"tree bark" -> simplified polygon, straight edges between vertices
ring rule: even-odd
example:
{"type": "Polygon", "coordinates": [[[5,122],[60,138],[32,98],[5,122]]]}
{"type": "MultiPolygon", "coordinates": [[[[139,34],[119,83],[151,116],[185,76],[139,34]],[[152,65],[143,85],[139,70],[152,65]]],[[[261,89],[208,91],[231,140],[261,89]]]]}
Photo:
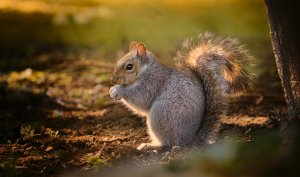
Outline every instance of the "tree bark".
{"type": "Polygon", "coordinates": [[[294,0],[264,0],[267,8],[267,13],[269,21],[269,25],[271,33],[271,39],[274,53],[279,76],[283,87],[288,108],[289,114],[288,119],[291,120],[295,119],[300,118],[300,47],[300,17],[300,1],[294,0]]]}

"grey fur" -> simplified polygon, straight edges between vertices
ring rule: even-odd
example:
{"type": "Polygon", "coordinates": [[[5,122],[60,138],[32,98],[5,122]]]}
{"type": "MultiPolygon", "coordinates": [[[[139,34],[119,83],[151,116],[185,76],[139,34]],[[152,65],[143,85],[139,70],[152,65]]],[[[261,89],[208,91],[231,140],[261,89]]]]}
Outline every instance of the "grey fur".
{"type": "Polygon", "coordinates": [[[139,58],[133,50],[127,57],[130,58],[135,57],[136,60],[143,60],[141,70],[134,84],[125,86],[117,85],[111,88],[110,95],[113,98],[121,99],[123,103],[136,112],[147,117],[147,124],[150,136],[152,140],[152,145],[157,146],[185,146],[193,143],[204,144],[213,140],[219,126],[218,122],[220,115],[224,113],[226,102],[226,94],[242,90],[247,87],[252,85],[251,75],[242,67],[244,60],[248,59],[247,53],[238,45],[237,41],[227,38],[216,37],[207,33],[199,36],[198,40],[188,40],[185,44],[183,49],[178,53],[176,58],[177,68],[169,68],[159,63],[156,58],[151,52],[147,51],[146,56],[139,58]]]}

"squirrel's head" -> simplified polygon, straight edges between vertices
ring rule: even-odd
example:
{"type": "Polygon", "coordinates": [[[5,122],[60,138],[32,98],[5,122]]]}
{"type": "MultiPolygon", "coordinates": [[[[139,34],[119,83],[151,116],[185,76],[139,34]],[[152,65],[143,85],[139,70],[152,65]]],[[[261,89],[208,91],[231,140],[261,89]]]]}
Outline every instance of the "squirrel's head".
{"type": "Polygon", "coordinates": [[[130,85],[134,83],[137,79],[140,74],[143,70],[144,66],[148,63],[147,55],[147,51],[145,45],[141,43],[132,42],[129,46],[129,52],[120,59],[117,62],[114,69],[111,81],[112,84],[125,85],[130,85]]]}

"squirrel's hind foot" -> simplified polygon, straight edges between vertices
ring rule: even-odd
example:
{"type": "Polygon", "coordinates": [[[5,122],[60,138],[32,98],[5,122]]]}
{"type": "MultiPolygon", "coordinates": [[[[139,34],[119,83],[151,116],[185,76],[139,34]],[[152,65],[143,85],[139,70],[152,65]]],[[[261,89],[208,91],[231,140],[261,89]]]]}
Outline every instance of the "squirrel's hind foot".
{"type": "Polygon", "coordinates": [[[157,152],[158,151],[165,151],[170,149],[170,147],[166,146],[159,146],[152,143],[142,143],[135,149],[140,150],[148,150],[157,152]]]}

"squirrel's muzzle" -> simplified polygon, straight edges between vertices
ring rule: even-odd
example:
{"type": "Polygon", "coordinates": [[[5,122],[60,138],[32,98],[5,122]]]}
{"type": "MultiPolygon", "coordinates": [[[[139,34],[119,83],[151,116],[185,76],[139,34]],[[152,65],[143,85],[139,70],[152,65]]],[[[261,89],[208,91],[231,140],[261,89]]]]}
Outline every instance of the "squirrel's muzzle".
{"type": "Polygon", "coordinates": [[[114,85],[116,84],[116,80],[117,80],[113,75],[110,81],[111,84],[114,85]]]}
{"type": "Polygon", "coordinates": [[[114,85],[127,85],[126,78],[122,77],[119,77],[113,76],[110,81],[111,84],[114,85]]]}

